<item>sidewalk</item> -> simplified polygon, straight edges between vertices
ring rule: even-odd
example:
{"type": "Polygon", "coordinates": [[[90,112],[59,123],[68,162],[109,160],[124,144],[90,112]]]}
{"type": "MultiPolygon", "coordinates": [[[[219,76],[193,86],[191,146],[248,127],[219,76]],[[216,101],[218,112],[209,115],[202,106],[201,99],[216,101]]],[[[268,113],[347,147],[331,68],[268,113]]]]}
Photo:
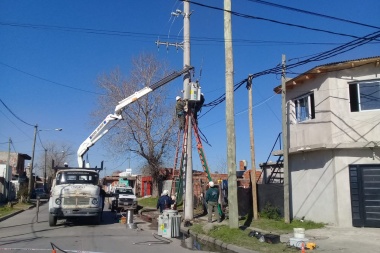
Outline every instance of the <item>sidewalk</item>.
{"type": "MultiPolygon", "coordinates": [[[[319,229],[311,229],[305,231],[305,238],[309,239],[309,242],[313,242],[316,243],[317,247],[314,251],[328,252],[347,253],[370,252],[380,252],[380,228],[358,228],[352,227],[346,228],[342,228],[330,226],[326,226],[325,228],[319,229]]],[[[209,242],[213,243],[233,251],[240,253],[255,252],[236,246],[227,244],[209,237],[209,242]]],[[[149,210],[151,211],[140,212],[141,218],[152,223],[157,223],[157,218],[160,213],[156,210],[149,210]]],[[[194,218],[194,223],[203,223],[207,226],[228,225],[228,220],[225,220],[220,223],[215,222],[207,225],[207,216],[202,216],[194,218]]],[[[294,237],[293,233],[279,235],[282,243],[289,243],[290,238],[294,237]]],[[[182,222],[181,227],[181,232],[188,235],[190,231],[190,227],[184,227],[182,222]]],[[[247,229],[259,231],[263,233],[270,233],[270,231],[263,231],[254,227],[250,227],[247,229]]],[[[202,236],[203,240],[206,236],[202,236]]]]}

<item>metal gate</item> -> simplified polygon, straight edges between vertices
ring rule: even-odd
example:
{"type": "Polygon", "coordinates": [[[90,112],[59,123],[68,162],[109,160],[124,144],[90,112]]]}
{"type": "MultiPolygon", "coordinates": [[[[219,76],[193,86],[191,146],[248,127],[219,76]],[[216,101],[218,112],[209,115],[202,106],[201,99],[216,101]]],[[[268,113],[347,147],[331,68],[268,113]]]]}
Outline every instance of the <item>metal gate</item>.
{"type": "Polygon", "coordinates": [[[380,227],[380,164],[376,164],[374,165],[350,165],[349,168],[350,185],[351,195],[352,219],[354,227],[380,227]]]}

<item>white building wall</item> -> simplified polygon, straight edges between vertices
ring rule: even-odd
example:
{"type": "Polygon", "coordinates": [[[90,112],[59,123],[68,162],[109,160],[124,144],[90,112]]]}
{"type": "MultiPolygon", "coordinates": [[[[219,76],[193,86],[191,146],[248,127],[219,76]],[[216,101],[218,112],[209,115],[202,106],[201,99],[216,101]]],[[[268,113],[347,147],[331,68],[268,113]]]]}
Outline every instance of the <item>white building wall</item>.
{"type": "Polygon", "coordinates": [[[380,164],[380,150],[376,150],[374,157],[372,150],[368,148],[366,149],[334,149],[300,153],[291,155],[289,167],[291,170],[291,192],[292,214],[293,218],[299,219],[303,217],[308,220],[312,220],[316,222],[321,222],[341,227],[352,227],[351,198],[349,175],[349,164],[380,164]]]}
{"type": "Polygon", "coordinates": [[[314,146],[330,144],[343,144],[357,142],[361,142],[380,141],[380,110],[356,112],[350,112],[349,90],[348,88],[350,82],[361,80],[368,80],[380,78],[380,67],[376,67],[373,64],[362,67],[323,74],[303,84],[292,89],[287,90],[287,99],[289,107],[289,148],[297,149],[314,146]],[[294,106],[292,100],[311,91],[314,91],[315,105],[315,119],[307,120],[303,122],[296,122],[294,106]]]}

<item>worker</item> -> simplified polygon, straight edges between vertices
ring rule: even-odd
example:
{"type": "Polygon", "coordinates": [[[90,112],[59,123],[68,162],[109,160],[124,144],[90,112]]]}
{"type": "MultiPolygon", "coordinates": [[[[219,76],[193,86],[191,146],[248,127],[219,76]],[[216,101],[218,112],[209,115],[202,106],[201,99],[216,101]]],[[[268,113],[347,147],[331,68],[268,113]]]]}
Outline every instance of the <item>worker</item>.
{"type": "Polygon", "coordinates": [[[176,114],[179,121],[179,129],[182,131],[184,129],[185,123],[185,103],[180,96],[177,96],[176,99],[176,114]]]}
{"type": "Polygon", "coordinates": [[[205,94],[201,93],[200,100],[195,103],[194,110],[194,119],[197,121],[198,112],[200,112],[203,105],[205,101],[204,95],[205,94]]]}
{"type": "Polygon", "coordinates": [[[101,220],[103,220],[103,212],[106,195],[106,192],[105,191],[101,185],[99,185],[100,190],[99,195],[101,198],[102,203],[101,216],[101,220]]]}
{"type": "Polygon", "coordinates": [[[158,200],[157,205],[157,210],[159,207],[161,213],[166,209],[170,209],[172,204],[174,204],[174,202],[171,197],[168,196],[169,193],[168,190],[164,190],[162,193],[162,194],[158,200]]]}
{"type": "Polygon", "coordinates": [[[210,181],[209,184],[209,188],[206,193],[206,199],[208,214],[208,222],[210,223],[212,222],[212,218],[213,208],[217,219],[218,222],[222,222],[221,221],[218,210],[219,191],[218,188],[216,188],[213,181],[210,181]]]}

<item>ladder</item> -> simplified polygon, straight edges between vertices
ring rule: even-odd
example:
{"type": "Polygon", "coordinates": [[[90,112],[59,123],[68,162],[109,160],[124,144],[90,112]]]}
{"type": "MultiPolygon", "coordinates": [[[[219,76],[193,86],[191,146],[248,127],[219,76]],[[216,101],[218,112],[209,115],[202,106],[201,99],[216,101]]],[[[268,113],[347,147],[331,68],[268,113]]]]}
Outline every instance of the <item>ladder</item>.
{"type": "MultiPolygon", "coordinates": [[[[188,113],[186,116],[185,126],[184,131],[183,138],[182,155],[180,165],[179,182],[181,182],[181,178],[183,178],[183,168],[186,168],[186,164],[184,164],[184,161],[187,161],[187,152],[186,154],[188,142],[187,144],[188,130],[188,121],[191,120],[191,124],[194,131],[195,136],[197,144],[197,149],[200,159],[202,165],[203,171],[207,173],[208,180],[212,182],[212,180],[209,168],[203,148],[202,142],[200,137],[199,132],[198,126],[196,121],[194,118],[192,113],[188,113]]],[[[181,187],[184,187],[183,183],[181,184],[177,184],[182,188],[177,188],[176,193],[177,191],[177,198],[180,196],[180,200],[182,201],[182,196],[179,194],[181,190],[183,195],[183,188],[181,187]]],[[[220,204],[218,204],[218,211],[221,216],[223,213],[220,204]]],[[[178,151],[176,151],[175,165],[176,165],[178,157],[178,151]]],[[[178,134],[178,139],[177,143],[179,144],[180,139],[178,134]]]]}

